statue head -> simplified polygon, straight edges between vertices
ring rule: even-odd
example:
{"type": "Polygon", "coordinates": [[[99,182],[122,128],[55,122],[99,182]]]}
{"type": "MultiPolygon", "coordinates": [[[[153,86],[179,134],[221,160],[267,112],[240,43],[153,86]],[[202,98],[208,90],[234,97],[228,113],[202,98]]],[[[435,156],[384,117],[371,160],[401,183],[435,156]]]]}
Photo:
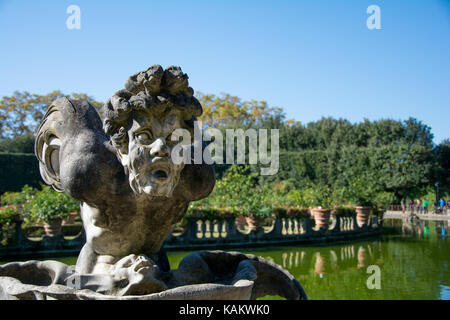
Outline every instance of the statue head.
{"type": "Polygon", "coordinates": [[[117,92],[104,104],[103,111],[105,118],[103,127],[105,132],[111,136],[111,143],[115,147],[117,154],[129,177],[130,186],[136,195],[145,195],[149,197],[170,197],[178,182],[184,163],[173,163],[171,156],[172,148],[179,142],[170,140],[175,129],[186,129],[192,133],[196,117],[202,114],[202,108],[200,103],[193,95],[193,89],[188,86],[188,76],[182,72],[181,68],[172,66],[164,70],[160,65],[154,65],[145,71],[136,73],[127,79],[124,89],[117,92]]]}

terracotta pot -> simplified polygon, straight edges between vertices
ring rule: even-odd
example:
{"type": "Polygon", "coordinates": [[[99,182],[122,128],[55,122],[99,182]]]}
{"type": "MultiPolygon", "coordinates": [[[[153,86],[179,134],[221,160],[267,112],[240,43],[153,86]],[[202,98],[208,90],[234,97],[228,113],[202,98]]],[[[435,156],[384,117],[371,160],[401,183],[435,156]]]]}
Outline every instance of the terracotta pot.
{"type": "Polygon", "coordinates": [[[77,217],[78,213],[78,212],[74,211],[76,212],[71,212],[69,215],[69,217],[62,220],[62,225],[69,224],[74,224],[75,222],[75,218],[77,217]]]}
{"type": "Polygon", "coordinates": [[[315,208],[311,209],[311,210],[313,218],[314,216],[315,223],[319,228],[324,229],[328,228],[330,220],[331,210],[329,209],[324,209],[315,208]]]}
{"type": "Polygon", "coordinates": [[[53,236],[57,234],[61,233],[62,227],[62,219],[58,218],[50,220],[48,223],[44,223],[44,228],[45,234],[49,236],[53,236]]]}
{"type": "Polygon", "coordinates": [[[263,218],[251,215],[246,217],[245,218],[246,222],[250,230],[256,230],[262,228],[264,221],[264,219],[263,218]]]}
{"type": "Polygon", "coordinates": [[[356,215],[356,219],[358,224],[361,225],[366,225],[368,224],[369,216],[370,218],[371,207],[369,207],[357,206],[355,209],[356,215]]]}
{"type": "Polygon", "coordinates": [[[244,230],[246,225],[246,220],[244,216],[242,215],[238,215],[235,219],[235,223],[237,228],[243,230],[244,230]]]}

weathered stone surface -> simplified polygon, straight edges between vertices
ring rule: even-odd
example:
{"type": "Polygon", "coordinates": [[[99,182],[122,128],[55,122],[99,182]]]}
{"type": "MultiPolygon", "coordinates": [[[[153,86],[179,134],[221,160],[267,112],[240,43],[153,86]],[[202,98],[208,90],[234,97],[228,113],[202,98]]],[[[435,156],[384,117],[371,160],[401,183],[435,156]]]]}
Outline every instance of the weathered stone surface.
{"type": "Polygon", "coordinates": [[[238,252],[210,251],[201,251],[190,254],[182,260],[178,269],[165,272],[161,271],[156,264],[147,257],[131,255],[120,260],[116,265],[113,273],[105,274],[82,274],[74,273],[72,268],[56,261],[30,261],[22,263],[10,263],[0,267],[0,299],[119,299],[123,300],[136,299],[150,300],[165,299],[254,299],[269,294],[276,294],[289,299],[306,299],[306,295],[302,288],[292,275],[281,267],[260,257],[242,254],[238,252]]]}
{"type": "Polygon", "coordinates": [[[143,254],[149,256],[162,267],[167,263],[164,254],[158,253],[164,240],[171,232],[174,224],[183,217],[190,202],[206,197],[214,186],[214,171],[211,165],[175,164],[171,159],[171,151],[175,143],[170,140],[172,132],[177,129],[193,130],[193,121],[202,111],[201,105],[193,95],[193,90],[188,87],[187,77],[179,67],[170,67],[164,70],[159,66],[152,66],[148,70],[135,74],[126,81],[125,88],[115,93],[104,105],[103,112],[105,119],[103,125],[96,111],[85,101],[75,101],[64,98],[55,101],[44,116],[36,140],[36,154],[40,162],[40,168],[43,179],[59,191],[66,192],[82,202],[81,214],[86,234],[86,244],[82,250],[77,263],[77,271],[84,273],[105,273],[120,259],[130,254],[143,254]]]}
{"type": "Polygon", "coordinates": [[[156,65],[130,76],[125,83],[125,88],[115,93],[105,104],[102,111],[105,118],[103,124],[94,108],[86,101],[77,101],[64,98],[53,101],[42,121],[36,138],[35,151],[40,163],[40,171],[43,179],[58,191],[67,193],[81,202],[81,215],[87,241],[79,255],[75,269],[55,261],[12,263],[0,267],[0,298],[8,299],[253,299],[268,294],[278,294],[290,299],[306,299],[305,293],[293,276],[279,266],[256,256],[218,251],[203,251],[188,255],[177,270],[171,270],[162,245],[176,223],[185,215],[189,202],[204,198],[212,191],[215,182],[213,166],[205,164],[176,163],[172,161],[171,152],[177,142],[171,140],[173,132],[178,129],[188,130],[193,138],[194,121],[202,112],[202,108],[188,84],[188,76],[178,67],[168,67],[165,71],[161,66],[156,65]]]}

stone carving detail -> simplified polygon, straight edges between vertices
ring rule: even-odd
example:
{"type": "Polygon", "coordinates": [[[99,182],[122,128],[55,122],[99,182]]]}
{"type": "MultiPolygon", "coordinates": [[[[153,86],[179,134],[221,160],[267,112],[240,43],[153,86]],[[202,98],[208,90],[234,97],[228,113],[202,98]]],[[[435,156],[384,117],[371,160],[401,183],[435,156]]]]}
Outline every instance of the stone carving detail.
{"type": "Polygon", "coordinates": [[[186,129],[193,134],[194,122],[203,110],[188,83],[188,76],[178,67],[171,66],[164,70],[161,66],[155,65],[129,77],[125,83],[125,88],[116,92],[105,104],[102,110],[103,124],[95,109],[88,102],[62,98],[54,101],[46,113],[38,130],[35,147],[42,178],[57,191],[68,193],[81,202],[81,215],[86,236],[86,243],[80,253],[74,270],[56,261],[13,263],[0,267],[0,298],[108,299],[112,298],[169,299],[191,298],[196,299],[254,298],[266,294],[278,294],[294,299],[306,298],[301,286],[286,270],[263,259],[247,255],[219,251],[194,253],[183,259],[178,270],[171,270],[162,245],[174,226],[184,215],[190,202],[204,198],[212,191],[215,182],[213,166],[205,164],[175,164],[171,158],[171,151],[177,142],[170,139],[175,129],[186,129]]]}

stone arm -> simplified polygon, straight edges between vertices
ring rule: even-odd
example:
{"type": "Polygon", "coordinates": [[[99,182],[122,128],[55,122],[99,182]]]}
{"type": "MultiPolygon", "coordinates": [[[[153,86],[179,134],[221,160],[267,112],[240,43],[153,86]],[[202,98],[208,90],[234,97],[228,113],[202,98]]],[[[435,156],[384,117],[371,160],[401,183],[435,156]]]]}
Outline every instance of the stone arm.
{"type": "Polygon", "coordinates": [[[250,299],[255,299],[268,295],[278,295],[290,300],[306,300],[307,296],[302,287],[292,274],[278,265],[261,257],[237,252],[227,252],[218,250],[216,251],[203,251],[191,253],[181,261],[178,269],[171,271],[172,278],[167,281],[168,287],[173,287],[214,282],[229,285],[234,285],[239,281],[246,280],[254,282],[250,299]]]}

